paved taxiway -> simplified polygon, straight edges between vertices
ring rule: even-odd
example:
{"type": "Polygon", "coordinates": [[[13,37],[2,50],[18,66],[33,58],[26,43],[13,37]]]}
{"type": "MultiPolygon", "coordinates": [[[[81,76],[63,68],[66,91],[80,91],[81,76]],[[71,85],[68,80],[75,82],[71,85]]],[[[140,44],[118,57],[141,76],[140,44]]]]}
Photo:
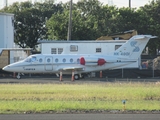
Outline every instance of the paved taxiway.
{"type": "Polygon", "coordinates": [[[23,115],[16,114],[12,115],[0,115],[0,120],[159,120],[160,118],[160,114],[25,114],[23,115]]]}
{"type": "Polygon", "coordinates": [[[77,80],[76,79],[73,83],[71,80],[72,79],[68,77],[64,77],[63,79],[64,80],[60,82],[59,79],[60,78],[54,77],[50,77],[52,76],[47,77],[43,77],[35,76],[31,77],[27,76],[23,77],[22,75],[22,79],[18,79],[10,77],[6,78],[8,77],[0,77],[0,84],[11,83],[23,83],[34,84],[41,83],[39,84],[53,83],[70,83],[68,84],[77,83],[77,84],[84,83],[93,83],[114,82],[112,83],[117,82],[160,82],[160,78],[147,78],[142,79],[122,78],[124,79],[120,78],[88,78],[77,80]]]}

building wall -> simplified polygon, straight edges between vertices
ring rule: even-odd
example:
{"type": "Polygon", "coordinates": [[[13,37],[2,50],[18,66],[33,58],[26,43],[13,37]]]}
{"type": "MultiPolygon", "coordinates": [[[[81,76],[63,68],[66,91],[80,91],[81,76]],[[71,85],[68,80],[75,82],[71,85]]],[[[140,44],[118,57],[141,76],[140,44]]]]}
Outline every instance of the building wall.
{"type": "Polygon", "coordinates": [[[111,52],[115,51],[115,45],[122,45],[126,42],[125,41],[123,42],[115,43],[99,42],[92,42],[94,43],[88,42],[89,43],[85,42],[81,42],[77,43],[76,42],[70,43],[44,43],[41,44],[41,53],[44,54],[51,54],[51,49],[54,48],[63,48],[63,50],[62,54],[109,54],[111,52]],[[70,50],[70,46],[73,45],[78,47],[78,51],[71,52],[70,50]],[[101,48],[101,52],[97,53],[99,52],[96,52],[96,48],[101,48]]]}
{"type": "Polygon", "coordinates": [[[0,48],[13,48],[14,38],[14,22],[13,24],[14,20],[14,15],[12,14],[4,13],[0,13],[0,41],[1,45],[0,43],[0,48]]]}
{"type": "Polygon", "coordinates": [[[0,55],[0,69],[9,64],[9,52],[10,51],[7,50],[3,51],[0,55]]]}
{"type": "Polygon", "coordinates": [[[5,51],[2,49],[9,48],[13,48],[14,38],[14,16],[13,14],[5,13],[0,13],[0,68],[5,67],[3,66],[10,64],[8,63],[12,63],[11,60],[12,57],[13,59],[14,54],[10,52],[10,50],[5,51]]]}

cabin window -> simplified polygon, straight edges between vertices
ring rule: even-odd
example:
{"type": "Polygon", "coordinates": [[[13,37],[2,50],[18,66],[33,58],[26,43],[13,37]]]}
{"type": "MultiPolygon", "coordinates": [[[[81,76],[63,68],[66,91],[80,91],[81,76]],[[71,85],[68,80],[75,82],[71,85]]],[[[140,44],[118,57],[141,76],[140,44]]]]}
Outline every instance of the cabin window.
{"type": "Polygon", "coordinates": [[[116,50],[123,45],[115,45],[115,50],[116,50]]]}
{"type": "Polygon", "coordinates": [[[101,48],[96,48],[96,53],[100,53],[101,52],[101,48]]]}
{"type": "Polygon", "coordinates": [[[71,64],[73,61],[72,57],[70,60],[71,64]]]}
{"type": "Polygon", "coordinates": [[[78,57],[77,62],[78,63],[80,63],[80,59],[78,57]]]}
{"type": "Polygon", "coordinates": [[[56,58],[55,60],[56,64],[58,62],[58,58],[56,58]]]}
{"type": "Polygon", "coordinates": [[[61,54],[63,52],[63,48],[58,48],[58,54],[61,54]]]}
{"type": "Polygon", "coordinates": [[[55,48],[51,48],[51,54],[56,54],[57,53],[57,49],[55,48]]]}
{"type": "Polygon", "coordinates": [[[42,58],[40,58],[39,60],[40,64],[42,62],[42,58]]]}
{"type": "Polygon", "coordinates": [[[63,60],[64,64],[66,61],[65,57],[63,60]]]}
{"type": "Polygon", "coordinates": [[[48,63],[51,61],[49,57],[47,60],[48,63]]]}
{"type": "Polygon", "coordinates": [[[70,47],[70,51],[73,52],[79,51],[78,50],[78,46],[76,45],[71,45],[70,47]]]}

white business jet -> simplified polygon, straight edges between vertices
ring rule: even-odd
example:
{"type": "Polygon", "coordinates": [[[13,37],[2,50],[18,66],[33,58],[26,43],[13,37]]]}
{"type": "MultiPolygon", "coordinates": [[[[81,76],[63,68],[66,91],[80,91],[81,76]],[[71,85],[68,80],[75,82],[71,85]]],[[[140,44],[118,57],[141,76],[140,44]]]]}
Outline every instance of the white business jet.
{"type": "MultiPolygon", "coordinates": [[[[63,74],[72,74],[72,77],[74,77],[74,79],[79,79],[82,73],[88,73],[96,71],[100,71],[108,69],[114,69],[125,68],[126,65],[131,64],[137,61],[146,45],[151,38],[156,38],[156,36],[146,35],[136,35],[131,38],[124,44],[116,50],[113,52],[107,55],[99,55],[79,54],[66,54],[68,55],[62,54],[38,54],[32,55],[21,61],[8,65],[3,68],[3,70],[11,72],[24,73],[50,73],[63,74]]],[[[20,75],[18,74],[17,78],[20,78],[20,75]]]]}

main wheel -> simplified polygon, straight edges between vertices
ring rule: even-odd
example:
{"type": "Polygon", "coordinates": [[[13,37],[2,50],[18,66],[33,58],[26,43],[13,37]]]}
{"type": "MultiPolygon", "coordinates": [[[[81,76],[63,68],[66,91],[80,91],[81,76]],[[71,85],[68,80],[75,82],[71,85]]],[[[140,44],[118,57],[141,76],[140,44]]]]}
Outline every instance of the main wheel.
{"type": "Polygon", "coordinates": [[[79,74],[75,74],[74,77],[75,80],[79,80],[80,76],[79,78],[79,74]]]}
{"type": "Polygon", "coordinates": [[[22,77],[19,75],[17,75],[17,79],[20,79],[22,77]]]}

